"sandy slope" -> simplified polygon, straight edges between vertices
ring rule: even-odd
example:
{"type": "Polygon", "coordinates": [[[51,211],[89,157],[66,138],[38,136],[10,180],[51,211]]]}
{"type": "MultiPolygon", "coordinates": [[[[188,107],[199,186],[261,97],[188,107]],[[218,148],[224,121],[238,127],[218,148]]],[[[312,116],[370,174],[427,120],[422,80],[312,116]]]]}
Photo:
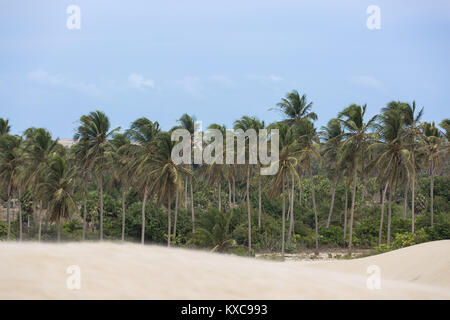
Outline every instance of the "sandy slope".
{"type": "Polygon", "coordinates": [[[21,244],[0,244],[0,299],[108,299],[112,298],[125,299],[402,299],[450,299],[450,240],[426,243],[375,256],[354,260],[327,262],[273,262],[181,249],[171,249],[155,246],[143,246],[135,244],[95,243],[44,244],[29,243],[21,244]],[[69,290],[65,282],[69,276],[65,271],[69,265],[78,265],[81,270],[81,289],[69,290]],[[368,290],[366,283],[368,276],[367,267],[371,265],[378,265],[381,271],[381,290],[368,290]]]}

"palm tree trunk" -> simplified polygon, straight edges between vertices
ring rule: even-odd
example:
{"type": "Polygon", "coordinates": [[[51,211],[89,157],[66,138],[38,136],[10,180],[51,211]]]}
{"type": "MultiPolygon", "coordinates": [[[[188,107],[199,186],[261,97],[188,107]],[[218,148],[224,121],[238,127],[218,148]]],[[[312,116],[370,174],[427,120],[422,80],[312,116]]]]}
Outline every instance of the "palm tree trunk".
{"type": "Polygon", "coordinates": [[[294,201],[295,183],[294,176],[292,173],[291,178],[291,184],[290,203],[290,208],[289,221],[290,219],[288,234],[288,238],[287,242],[290,243],[291,243],[292,233],[293,235],[294,219],[294,201]]]}
{"type": "Polygon", "coordinates": [[[102,174],[100,174],[99,181],[100,199],[100,241],[104,240],[103,239],[103,178],[102,174]]]}
{"type": "Polygon", "coordinates": [[[299,202],[299,207],[301,206],[302,200],[302,187],[300,184],[299,191],[299,200],[298,198],[299,202]]]}
{"type": "Polygon", "coordinates": [[[19,188],[18,195],[18,200],[19,212],[18,216],[19,222],[19,242],[23,241],[22,240],[22,233],[23,229],[22,218],[22,213],[21,198],[21,193],[19,188]]]}
{"type": "Polygon", "coordinates": [[[179,192],[180,191],[176,190],[175,203],[175,210],[174,219],[173,234],[175,240],[176,238],[176,230],[177,224],[178,206],[179,196],[179,192]]]}
{"type": "Polygon", "coordinates": [[[61,242],[61,217],[58,218],[57,227],[57,242],[61,242]]]}
{"type": "Polygon", "coordinates": [[[431,169],[430,186],[430,213],[431,223],[431,227],[433,227],[433,220],[434,202],[434,167],[435,166],[431,165],[431,169]]]}
{"type": "Polygon", "coordinates": [[[386,182],[386,184],[383,190],[381,200],[381,209],[380,222],[379,231],[378,242],[378,246],[380,246],[382,241],[382,233],[384,216],[385,208],[385,199],[386,193],[389,183],[390,182],[386,182]]]}
{"type": "Polygon", "coordinates": [[[262,207],[262,199],[261,192],[262,194],[261,187],[261,176],[259,172],[258,175],[258,229],[261,230],[261,225],[262,207]]]}
{"type": "Polygon", "coordinates": [[[354,213],[355,207],[356,193],[357,173],[357,164],[355,160],[353,171],[353,184],[352,199],[350,213],[349,233],[349,247],[348,245],[349,250],[349,254],[351,255],[352,249],[352,243],[353,223],[354,213]]]}
{"type": "Polygon", "coordinates": [[[345,245],[347,238],[346,240],[347,232],[347,222],[348,204],[348,193],[349,185],[346,180],[345,187],[345,196],[344,213],[344,243],[345,245]]]}
{"type": "Polygon", "coordinates": [[[170,187],[169,185],[168,192],[168,230],[167,237],[168,235],[167,242],[168,247],[170,247],[171,237],[171,192],[170,187]]]}
{"type": "Polygon", "coordinates": [[[251,216],[250,197],[249,189],[250,183],[250,164],[248,164],[247,167],[247,180],[246,191],[247,203],[248,223],[248,249],[249,255],[251,252],[251,216]]]}
{"type": "Polygon", "coordinates": [[[221,181],[219,181],[218,190],[218,208],[220,212],[221,210],[221,181]]]}
{"type": "Polygon", "coordinates": [[[231,210],[232,207],[232,195],[231,182],[229,178],[228,181],[228,189],[229,193],[228,191],[229,197],[229,206],[231,210]]]}
{"type": "Polygon", "coordinates": [[[145,187],[144,192],[141,211],[141,244],[144,244],[145,238],[145,210],[147,198],[147,187],[145,187]]]}
{"type": "Polygon", "coordinates": [[[313,177],[311,168],[309,168],[309,172],[311,183],[312,198],[313,204],[314,213],[315,223],[315,254],[318,255],[319,253],[319,247],[318,240],[319,236],[318,229],[318,218],[316,204],[315,197],[315,193],[313,177]]]}
{"type": "Polygon", "coordinates": [[[126,192],[124,191],[122,191],[122,229],[121,240],[124,241],[125,233],[125,226],[126,202],[125,204],[126,196],[126,192]]]}
{"type": "Polygon", "coordinates": [[[284,173],[282,176],[282,218],[282,241],[281,246],[282,244],[282,250],[281,255],[282,253],[282,258],[284,258],[285,244],[285,213],[286,209],[285,196],[285,190],[284,173]]]}
{"type": "Polygon", "coordinates": [[[184,206],[185,210],[187,210],[188,200],[188,178],[186,175],[185,180],[184,193],[185,197],[184,206]]]}
{"type": "Polygon", "coordinates": [[[38,233],[38,242],[42,241],[41,240],[42,223],[42,209],[43,203],[42,205],[42,200],[40,200],[39,216],[38,220],[39,218],[38,233]]]}
{"type": "Polygon", "coordinates": [[[408,196],[409,185],[409,181],[407,181],[406,185],[405,183],[404,196],[403,209],[403,213],[402,215],[403,219],[406,219],[407,215],[408,196]]]}
{"type": "Polygon", "coordinates": [[[193,191],[192,176],[190,176],[190,197],[191,203],[192,227],[192,231],[194,234],[195,230],[195,219],[194,204],[193,191]]]}
{"type": "Polygon", "coordinates": [[[5,240],[9,241],[10,240],[11,226],[11,219],[10,215],[11,203],[11,183],[8,187],[7,204],[7,239],[5,240]]]}
{"type": "Polygon", "coordinates": [[[413,150],[412,155],[413,172],[412,177],[412,186],[411,205],[411,220],[412,218],[411,232],[414,233],[415,231],[415,181],[416,177],[415,172],[415,159],[414,152],[413,150]]]}
{"type": "Polygon", "coordinates": [[[366,180],[365,167],[365,159],[364,155],[365,155],[364,143],[361,147],[361,175],[362,193],[362,199],[361,203],[363,203],[364,205],[365,198],[367,194],[366,180]]]}
{"type": "Polygon", "coordinates": [[[338,178],[337,175],[334,179],[332,189],[332,196],[329,213],[328,217],[327,222],[326,228],[329,228],[331,220],[331,216],[332,216],[334,204],[335,198],[335,194],[337,183],[338,178]]]}
{"type": "Polygon", "coordinates": [[[45,216],[45,230],[48,230],[48,224],[49,222],[48,215],[50,207],[50,203],[47,203],[47,206],[45,216]]]}
{"type": "Polygon", "coordinates": [[[233,203],[236,204],[236,193],[235,182],[234,173],[232,177],[233,183],[233,203]]]}
{"type": "Polygon", "coordinates": [[[392,192],[393,194],[392,184],[389,188],[389,192],[388,207],[388,216],[387,235],[387,246],[390,246],[391,238],[391,228],[392,210],[392,192]]]}
{"type": "Polygon", "coordinates": [[[82,239],[84,242],[86,235],[86,229],[87,225],[86,225],[87,207],[87,183],[86,178],[84,178],[83,185],[83,198],[84,196],[83,203],[83,226],[82,235],[82,239]]]}
{"type": "Polygon", "coordinates": [[[288,201],[287,208],[286,222],[288,222],[290,217],[290,212],[291,196],[290,181],[288,177],[286,177],[286,182],[287,198],[288,196],[287,201],[288,201]]]}

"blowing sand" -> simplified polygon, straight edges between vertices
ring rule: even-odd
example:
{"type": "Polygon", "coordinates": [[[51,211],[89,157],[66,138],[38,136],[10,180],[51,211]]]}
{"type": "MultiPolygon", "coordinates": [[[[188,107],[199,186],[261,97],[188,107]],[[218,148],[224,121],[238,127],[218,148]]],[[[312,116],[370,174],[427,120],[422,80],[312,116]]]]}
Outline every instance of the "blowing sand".
{"type": "Polygon", "coordinates": [[[450,239],[422,244],[375,256],[352,260],[319,262],[274,262],[175,248],[114,243],[69,243],[65,244],[5,243],[0,244],[0,299],[450,299],[450,239]],[[367,268],[372,265],[378,266],[381,273],[381,288],[370,290],[367,285],[368,277],[367,268]],[[70,265],[79,265],[81,289],[67,289],[67,279],[73,275],[66,273],[70,265]]]}

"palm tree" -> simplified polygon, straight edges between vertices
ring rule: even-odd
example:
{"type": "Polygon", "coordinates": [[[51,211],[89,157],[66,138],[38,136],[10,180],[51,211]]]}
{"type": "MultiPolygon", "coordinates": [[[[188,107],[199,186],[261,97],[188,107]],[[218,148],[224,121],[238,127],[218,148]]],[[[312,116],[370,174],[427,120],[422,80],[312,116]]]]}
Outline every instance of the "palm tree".
{"type": "Polygon", "coordinates": [[[116,184],[121,193],[122,213],[122,227],[121,240],[124,241],[125,239],[125,229],[126,207],[126,196],[133,182],[133,173],[130,169],[130,164],[133,160],[131,156],[133,154],[130,151],[131,142],[126,134],[115,133],[111,142],[114,149],[114,165],[113,178],[111,181],[116,184]]]}
{"type": "MultiPolygon", "coordinates": [[[[401,111],[403,116],[403,120],[405,124],[404,134],[404,138],[409,146],[409,150],[411,157],[412,171],[410,176],[411,184],[411,216],[412,220],[411,231],[413,234],[415,231],[415,196],[416,174],[416,150],[418,145],[417,142],[418,138],[420,135],[420,121],[423,114],[424,108],[420,109],[416,115],[416,102],[413,100],[412,105],[408,104],[403,104],[401,107],[401,111]]],[[[407,193],[405,193],[405,200],[407,196],[407,193]]]]}
{"type": "Polygon", "coordinates": [[[446,140],[445,142],[446,152],[448,155],[450,152],[450,119],[445,119],[438,125],[441,125],[439,126],[445,130],[445,131],[443,134],[446,140]]]}
{"type": "MultiPolygon", "coordinates": [[[[249,143],[246,143],[246,150],[248,162],[247,161],[245,166],[246,172],[246,193],[248,220],[248,248],[249,254],[251,251],[251,216],[250,193],[250,177],[251,173],[250,154],[250,147],[249,143]]],[[[242,130],[245,132],[248,130],[252,129],[257,132],[265,126],[263,120],[262,122],[255,117],[246,116],[242,116],[240,119],[235,121],[234,126],[234,130],[242,130]]],[[[249,141],[247,136],[245,141],[249,141]]]]}
{"type": "MultiPolygon", "coordinates": [[[[191,138],[194,134],[195,128],[195,123],[196,119],[195,116],[191,116],[185,113],[177,121],[180,125],[172,129],[181,128],[185,129],[191,134],[191,138]]],[[[195,230],[195,213],[194,206],[193,189],[193,185],[192,181],[193,175],[190,175],[185,177],[186,180],[185,183],[186,188],[185,189],[186,195],[185,193],[185,198],[187,201],[187,190],[188,180],[189,178],[190,197],[191,211],[192,231],[194,234],[195,230]]],[[[193,147],[193,145],[194,141],[192,139],[191,143],[191,147],[193,147]]],[[[193,173],[193,167],[191,164],[191,169],[193,173]]]]}
{"type": "Polygon", "coordinates": [[[100,202],[100,240],[103,240],[103,183],[104,173],[108,168],[108,163],[110,163],[112,152],[108,139],[117,131],[120,130],[120,127],[110,130],[110,122],[107,116],[102,112],[97,110],[86,115],[81,116],[80,120],[80,124],[74,137],[74,139],[78,140],[88,148],[85,156],[85,160],[93,170],[97,178],[100,202]]]}
{"type": "Polygon", "coordinates": [[[11,232],[10,205],[12,195],[13,191],[16,186],[16,182],[17,174],[19,169],[22,164],[23,160],[22,137],[7,134],[0,137],[0,176],[1,180],[6,181],[7,189],[7,241],[9,241],[11,232]]]}
{"type": "Polygon", "coordinates": [[[377,116],[373,116],[366,124],[364,121],[367,105],[360,106],[355,104],[352,104],[339,113],[338,117],[341,122],[341,124],[346,131],[343,135],[342,153],[338,165],[342,164],[345,161],[349,161],[349,165],[351,168],[353,184],[352,191],[352,197],[350,213],[349,234],[349,242],[348,246],[350,255],[352,249],[353,223],[356,198],[356,189],[358,162],[362,157],[363,145],[367,143],[372,137],[368,131],[374,127],[377,116]]]}
{"type": "Polygon", "coordinates": [[[1,118],[0,119],[0,136],[2,136],[7,134],[11,131],[10,130],[9,120],[1,118]]]}
{"type": "Polygon", "coordinates": [[[156,142],[158,151],[152,161],[150,174],[152,177],[152,182],[149,190],[151,194],[155,194],[157,198],[157,204],[162,205],[167,199],[168,219],[167,243],[169,247],[171,243],[171,206],[174,194],[178,192],[182,189],[182,176],[190,173],[190,170],[183,167],[175,165],[171,158],[172,150],[176,143],[177,142],[172,141],[170,133],[166,132],[160,132],[157,136],[156,142]]]}
{"type": "Polygon", "coordinates": [[[87,186],[89,177],[90,165],[90,160],[87,156],[89,149],[89,145],[87,141],[82,141],[72,146],[71,151],[73,154],[73,158],[76,163],[76,169],[81,177],[82,196],[83,202],[83,209],[82,226],[82,241],[84,241],[86,236],[87,224],[86,217],[87,219],[87,201],[88,195],[87,186]]]}
{"type": "Polygon", "coordinates": [[[26,138],[24,142],[25,158],[26,164],[27,162],[28,171],[27,175],[33,190],[33,197],[37,200],[39,200],[38,227],[38,242],[41,238],[42,226],[42,201],[45,196],[40,188],[39,189],[44,177],[44,170],[41,169],[46,166],[49,158],[52,153],[61,150],[61,146],[58,146],[57,142],[53,140],[50,133],[45,128],[28,128],[25,132],[26,138]]]}
{"type": "MultiPolygon", "coordinates": [[[[387,245],[390,246],[391,232],[392,208],[392,197],[396,190],[398,183],[401,179],[406,180],[410,173],[411,165],[410,158],[410,154],[402,139],[404,123],[400,109],[388,105],[386,108],[383,108],[383,112],[379,117],[379,133],[381,140],[370,146],[377,151],[378,156],[376,160],[376,164],[379,169],[379,174],[382,178],[381,180],[386,182],[385,190],[383,191],[382,208],[381,222],[383,218],[384,208],[384,196],[386,188],[389,184],[388,214],[387,239],[387,245]]],[[[380,236],[382,226],[380,221],[380,236]]]]}
{"type": "Polygon", "coordinates": [[[278,196],[282,196],[282,225],[281,254],[284,259],[285,247],[285,229],[286,201],[285,201],[287,177],[291,176],[299,180],[299,177],[297,172],[298,162],[297,156],[298,148],[297,142],[294,138],[293,129],[285,123],[274,123],[268,127],[269,130],[278,129],[279,133],[279,144],[280,148],[279,157],[279,169],[276,175],[273,176],[269,191],[269,197],[273,198],[278,196]]]}
{"type": "Polygon", "coordinates": [[[434,122],[432,124],[425,122],[423,127],[423,131],[421,137],[423,144],[421,149],[424,153],[426,158],[429,165],[430,183],[430,212],[431,226],[433,226],[434,200],[434,175],[439,172],[440,149],[441,143],[442,143],[441,134],[436,126],[434,122]]]}
{"type": "Polygon", "coordinates": [[[232,237],[232,230],[230,230],[232,223],[233,211],[225,211],[211,210],[202,216],[198,226],[190,242],[193,243],[211,247],[211,252],[223,252],[231,246],[232,246],[235,241],[232,237]]]}
{"type": "MultiPolygon", "coordinates": [[[[285,151],[283,155],[285,159],[291,159],[283,164],[286,166],[291,165],[293,161],[297,164],[296,172],[291,172],[283,178],[290,189],[288,193],[289,204],[288,211],[289,226],[287,238],[288,245],[291,241],[291,240],[294,229],[294,194],[295,182],[299,181],[300,186],[301,184],[300,176],[298,172],[300,167],[298,160],[298,155],[295,153],[298,152],[298,144],[294,133],[294,129],[284,122],[277,122],[268,126],[269,130],[277,129],[279,133],[279,137],[280,149],[285,151]],[[289,184],[289,175],[290,177],[290,187],[289,184]]],[[[278,195],[275,191],[274,195],[278,195]]]]}
{"type": "Polygon", "coordinates": [[[18,203],[18,207],[19,235],[19,240],[21,243],[23,236],[23,232],[22,209],[23,204],[22,201],[23,196],[31,185],[30,172],[27,168],[25,161],[23,161],[21,166],[18,167],[16,173],[16,178],[15,176],[18,203]]]}
{"type": "Polygon", "coordinates": [[[320,162],[321,158],[319,150],[319,139],[313,124],[309,119],[303,119],[297,123],[295,130],[298,137],[300,150],[300,160],[306,170],[309,174],[311,185],[312,200],[313,204],[315,223],[315,252],[316,256],[319,252],[318,243],[319,236],[318,229],[318,218],[315,194],[314,181],[312,171],[312,160],[314,159],[320,162]]]}
{"type": "Polygon", "coordinates": [[[313,103],[307,101],[306,95],[301,96],[296,90],[290,91],[292,92],[287,93],[285,98],[282,98],[281,102],[277,104],[278,108],[286,117],[284,121],[290,125],[293,125],[301,120],[305,118],[312,120],[316,120],[317,116],[315,113],[310,111],[312,107],[313,103]]]}
{"type": "MultiPolygon", "coordinates": [[[[317,114],[311,111],[313,102],[308,102],[305,93],[301,97],[297,90],[292,91],[287,93],[280,103],[277,104],[278,110],[287,118],[283,122],[288,124],[288,125],[292,126],[300,122],[304,119],[317,120],[317,114]]],[[[292,196],[290,202],[291,211],[290,218],[290,230],[288,236],[288,240],[289,242],[292,233],[293,225],[293,196],[295,188],[294,184],[291,186],[292,190],[291,189],[292,196]]],[[[301,197],[302,187],[300,181],[299,201],[301,197]]],[[[298,167],[298,171],[302,171],[302,167],[298,167]]]]}
{"type": "Polygon", "coordinates": [[[351,179],[351,168],[348,167],[348,164],[350,164],[350,161],[340,161],[342,165],[343,164],[347,164],[347,167],[342,168],[343,172],[343,176],[345,177],[345,190],[344,211],[344,245],[346,244],[347,236],[347,226],[348,206],[348,192],[350,187],[351,179]]]}
{"type": "Polygon", "coordinates": [[[57,240],[61,241],[61,221],[70,217],[70,212],[78,210],[76,204],[73,194],[74,178],[72,170],[70,169],[65,156],[61,156],[55,153],[49,158],[44,181],[42,183],[42,187],[45,191],[49,205],[49,222],[57,222],[57,240]]]}
{"type": "Polygon", "coordinates": [[[158,151],[156,147],[155,148],[156,138],[161,130],[158,122],[153,122],[146,118],[139,118],[131,124],[130,128],[126,133],[129,138],[135,143],[128,146],[128,151],[130,159],[134,159],[129,164],[127,170],[135,176],[137,184],[141,190],[142,194],[141,223],[141,243],[144,244],[145,240],[145,211],[147,199],[149,192],[150,185],[153,179],[151,172],[154,159],[158,151]]]}
{"type": "MultiPolygon", "coordinates": [[[[222,209],[221,189],[222,185],[222,181],[225,177],[227,173],[227,165],[223,164],[214,163],[207,166],[205,170],[205,177],[207,182],[211,185],[218,185],[218,210],[221,211],[222,209]]],[[[225,126],[223,126],[216,124],[211,124],[208,128],[208,130],[219,130],[223,138],[226,134],[226,130],[225,126]]],[[[225,160],[226,147],[224,147],[222,156],[225,160]]]]}
{"type": "Polygon", "coordinates": [[[338,181],[341,175],[341,171],[338,165],[339,152],[341,147],[342,137],[343,131],[341,127],[340,121],[337,119],[331,119],[326,126],[322,126],[321,136],[324,141],[322,155],[327,161],[325,162],[328,164],[327,168],[330,175],[333,179],[332,188],[332,194],[329,213],[327,221],[326,227],[329,228],[333,211],[335,197],[335,193],[338,181]]]}

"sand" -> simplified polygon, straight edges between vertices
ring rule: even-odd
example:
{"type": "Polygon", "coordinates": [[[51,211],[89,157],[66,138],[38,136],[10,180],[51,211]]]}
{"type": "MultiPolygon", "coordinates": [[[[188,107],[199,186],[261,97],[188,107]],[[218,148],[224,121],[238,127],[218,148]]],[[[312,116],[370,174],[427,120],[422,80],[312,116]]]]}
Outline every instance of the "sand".
{"type": "Polygon", "coordinates": [[[0,299],[450,299],[450,240],[426,243],[370,257],[341,261],[287,262],[274,262],[186,249],[124,243],[68,243],[64,244],[0,243],[0,299]],[[79,267],[79,283],[76,277],[77,273],[67,273],[67,269],[74,265],[79,267]],[[366,271],[380,270],[378,283],[376,275],[366,271]]]}

